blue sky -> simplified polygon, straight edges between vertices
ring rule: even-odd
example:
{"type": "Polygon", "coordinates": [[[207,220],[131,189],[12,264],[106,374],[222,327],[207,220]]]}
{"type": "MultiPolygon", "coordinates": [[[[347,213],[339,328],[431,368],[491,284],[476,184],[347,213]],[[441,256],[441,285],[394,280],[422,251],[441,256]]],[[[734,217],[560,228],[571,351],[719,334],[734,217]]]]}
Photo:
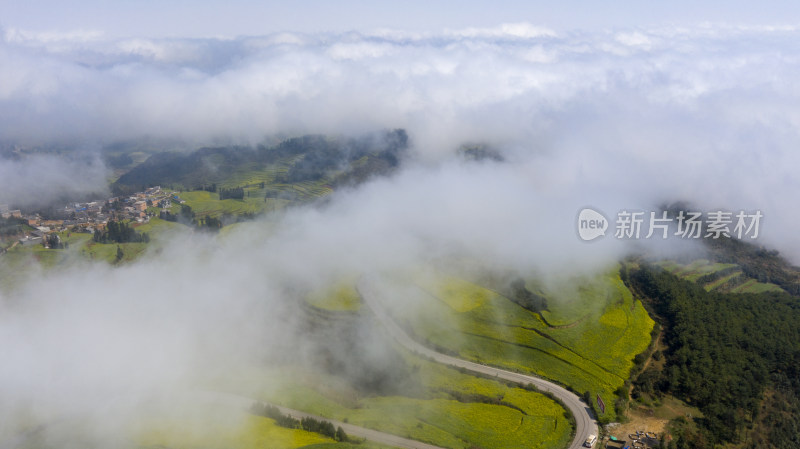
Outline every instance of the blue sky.
{"type": "Polygon", "coordinates": [[[279,31],[298,31],[302,32],[364,30],[388,28],[416,31],[438,31],[444,28],[486,27],[508,22],[526,22],[562,31],[579,29],[590,30],[610,28],[710,22],[743,25],[794,25],[800,23],[800,8],[795,1],[756,2],[739,0],[729,1],[633,1],[593,2],[580,0],[552,1],[418,1],[402,2],[378,0],[323,1],[319,0],[271,1],[232,0],[228,1],[151,0],[133,1],[86,0],[82,1],[36,0],[31,1],[1,0],[0,5],[0,26],[39,32],[85,30],[98,31],[109,37],[206,37],[268,34],[279,31]]]}

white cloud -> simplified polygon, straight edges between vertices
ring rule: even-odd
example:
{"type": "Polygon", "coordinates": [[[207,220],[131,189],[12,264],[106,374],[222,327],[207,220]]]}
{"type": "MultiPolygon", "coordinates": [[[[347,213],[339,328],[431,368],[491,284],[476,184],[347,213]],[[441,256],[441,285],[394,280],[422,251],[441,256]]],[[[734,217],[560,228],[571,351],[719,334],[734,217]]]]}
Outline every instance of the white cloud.
{"type": "Polygon", "coordinates": [[[444,34],[451,36],[473,38],[500,38],[523,39],[529,39],[545,37],[557,37],[556,32],[545,27],[530,25],[532,24],[524,23],[507,23],[496,27],[488,28],[468,28],[448,31],[444,34]]]}
{"type": "Polygon", "coordinates": [[[95,200],[109,195],[106,183],[109,171],[93,152],[66,159],[52,155],[39,155],[24,157],[17,160],[0,160],[0,203],[20,207],[32,207],[49,206],[50,200],[75,201],[82,200],[88,195],[93,195],[95,200]]]}
{"type": "MultiPolygon", "coordinates": [[[[734,208],[746,201],[748,207],[769,206],[783,233],[795,217],[779,207],[790,199],[773,193],[792,191],[798,136],[800,90],[796,76],[800,55],[796,50],[797,30],[791,27],[742,27],[714,25],[557,34],[525,23],[489,28],[472,28],[435,33],[391,31],[336,34],[287,33],[230,39],[141,39],[105,40],[91,33],[62,38],[9,31],[0,46],[0,134],[14,142],[72,139],[101,142],[144,135],[183,138],[197,143],[224,136],[254,142],[272,134],[360,132],[383,128],[405,127],[414,141],[414,152],[427,162],[444,160],[462,142],[485,142],[512,149],[520,160],[551,166],[561,176],[550,181],[564,187],[593,171],[596,183],[616,180],[612,188],[646,192],[659,199],[686,198],[734,208]]],[[[798,238],[782,235],[774,240],[800,256],[798,238]]]]}
{"type": "Polygon", "coordinates": [[[104,35],[103,31],[95,30],[74,30],[65,32],[59,31],[31,31],[11,27],[4,31],[6,41],[21,44],[30,43],[34,45],[44,43],[50,45],[61,43],[79,43],[96,42],[102,39],[104,35]]]}

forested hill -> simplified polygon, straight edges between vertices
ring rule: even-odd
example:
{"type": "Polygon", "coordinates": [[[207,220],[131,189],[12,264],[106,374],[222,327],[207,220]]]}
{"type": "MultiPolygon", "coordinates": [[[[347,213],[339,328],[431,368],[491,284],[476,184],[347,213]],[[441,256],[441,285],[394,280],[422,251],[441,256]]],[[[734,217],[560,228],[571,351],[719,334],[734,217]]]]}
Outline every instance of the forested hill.
{"type": "Polygon", "coordinates": [[[698,284],[678,277],[657,266],[643,264],[630,270],[623,269],[623,278],[637,295],[643,298],[648,308],[664,329],[663,339],[667,347],[663,355],[665,363],[660,367],[653,364],[637,377],[634,383],[634,395],[673,395],[699,408],[704,416],[693,421],[679,420],[673,433],[678,436],[667,448],[711,448],[724,442],[739,448],[800,448],[800,298],[781,292],[750,293],[746,294],[708,291],[698,284]]]}
{"type": "Polygon", "coordinates": [[[233,146],[203,148],[190,153],[172,152],[156,153],[140,164],[121,176],[111,187],[116,194],[140,191],[149,186],[161,185],[187,189],[193,189],[208,184],[233,185],[232,177],[246,178],[248,173],[270,172],[270,182],[287,184],[324,180],[331,186],[359,183],[373,175],[388,173],[399,165],[408,146],[408,137],[403,129],[381,132],[355,138],[312,135],[288,139],[276,145],[251,147],[233,146]]]}

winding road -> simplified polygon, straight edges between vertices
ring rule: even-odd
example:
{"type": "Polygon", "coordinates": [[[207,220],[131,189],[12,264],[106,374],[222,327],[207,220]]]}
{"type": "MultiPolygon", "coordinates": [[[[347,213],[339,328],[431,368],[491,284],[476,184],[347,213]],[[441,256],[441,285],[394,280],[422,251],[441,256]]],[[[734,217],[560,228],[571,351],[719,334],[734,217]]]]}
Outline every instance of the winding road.
{"type": "Polygon", "coordinates": [[[598,427],[587,405],[575,394],[558,385],[540,378],[501,369],[468,361],[437,352],[413,340],[390,316],[381,303],[375,290],[366,279],[362,278],[358,284],[357,289],[364,302],[371,310],[396,341],[410,351],[439,363],[465,369],[479,374],[491,376],[524,385],[532,384],[541,391],[547,392],[560,399],[575,418],[576,431],[575,436],[569,448],[574,449],[582,447],[583,443],[590,434],[598,435],[598,427]]]}
{"type": "MultiPolygon", "coordinates": [[[[534,376],[526,375],[468,361],[437,352],[420,344],[411,338],[390,316],[381,303],[375,291],[365,279],[360,279],[357,289],[366,304],[396,341],[410,351],[439,363],[465,369],[482,375],[486,375],[525,385],[532,384],[542,391],[550,393],[561,400],[575,418],[576,434],[568,449],[579,449],[589,434],[597,434],[598,428],[587,407],[575,394],[553,383],[534,376]]],[[[298,419],[305,417],[328,421],[336,427],[340,426],[349,435],[367,439],[371,441],[403,449],[445,449],[433,445],[387,433],[350,424],[276,405],[282,413],[298,419]]],[[[237,408],[246,411],[255,401],[251,398],[228,393],[206,391],[192,393],[193,395],[204,396],[237,408]]],[[[30,437],[44,430],[46,426],[42,425],[30,431],[23,433],[5,441],[0,441],[0,449],[15,449],[24,445],[30,437]]]]}

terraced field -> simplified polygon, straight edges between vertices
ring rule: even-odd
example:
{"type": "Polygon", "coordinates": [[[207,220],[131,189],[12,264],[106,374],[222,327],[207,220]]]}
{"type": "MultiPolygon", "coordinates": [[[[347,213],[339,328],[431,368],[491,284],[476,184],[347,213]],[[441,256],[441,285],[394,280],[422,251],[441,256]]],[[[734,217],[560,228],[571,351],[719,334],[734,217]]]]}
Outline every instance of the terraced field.
{"type": "MultiPolygon", "coordinates": [[[[371,363],[384,364],[388,360],[394,360],[389,367],[382,368],[377,372],[397,378],[387,393],[363,392],[361,383],[316,367],[299,364],[261,366],[238,370],[228,375],[210,380],[208,388],[233,393],[360,426],[453,449],[468,447],[523,449],[528,448],[555,449],[564,447],[572,436],[572,424],[561,405],[540,393],[512,386],[490,379],[480,378],[420,357],[395,344],[361,301],[354,287],[356,279],[347,279],[328,288],[313,292],[304,299],[310,328],[323,329],[327,326],[335,326],[337,338],[341,338],[343,328],[357,329],[356,338],[364,344],[358,347],[332,345],[329,349],[333,354],[343,350],[350,354],[366,351],[372,353],[371,363]]],[[[452,278],[448,288],[458,288],[463,281],[452,278]]],[[[322,366],[331,366],[327,360],[322,366]]]]}
{"type": "MultiPolygon", "coordinates": [[[[463,280],[455,282],[448,278],[442,279],[440,289],[423,284],[417,295],[409,295],[407,303],[391,311],[406,328],[427,344],[470,360],[536,375],[561,383],[580,393],[587,391],[600,394],[606,401],[608,419],[615,417],[613,403],[614,391],[624,383],[633,365],[633,357],[648,347],[653,324],[642,305],[634,299],[615,272],[594,279],[582,280],[574,290],[543,292],[548,298],[549,310],[539,315],[523,308],[504,296],[463,280]]],[[[540,287],[531,282],[528,289],[536,292],[540,287]]]]}
{"type": "MultiPolygon", "coordinates": [[[[190,192],[181,192],[179,195],[181,199],[185,200],[187,205],[191,207],[197,217],[205,217],[207,216],[218,217],[224,214],[236,215],[249,214],[256,214],[265,209],[266,204],[263,198],[250,198],[246,197],[242,200],[231,199],[219,200],[219,194],[205,191],[192,191],[190,192]]],[[[180,210],[177,208],[176,213],[180,210]]]]}
{"type": "Polygon", "coordinates": [[[412,396],[361,396],[334,377],[305,370],[263,369],[252,371],[228,387],[238,394],[255,394],[260,399],[291,408],[441,446],[456,449],[472,446],[487,448],[532,448],[553,449],[565,447],[571,436],[572,427],[562,407],[554,401],[538,393],[507,386],[492,380],[477,378],[403,352],[408,363],[415,367],[415,373],[423,382],[424,390],[412,396]]]}
{"type": "Polygon", "coordinates": [[[260,164],[254,163],[246,164],[239,168],[223,181],[218,183],[220,187],[229,188],[240,186],[253,186],[261,183],[270,184],[274,183],[279,175],[285,175],[292,163],[292,160],[285,160],[273,165],[263,166],[260,164]]]}
{"type": "MultiPolygon", "coordinates": [[[[257,172],[243,175],[243,178],[233,178],[243,180],[242,184],[229,181],[223,184],[221,188],[242,187],[246,196],[242,199],[231,199],[219,200],[218,193],[203,191],[190,191],[182,192],[178,195],[192,208],[197,217],[218,217],[224,214],[233,215],[256,214],[266,211],[280,210],[293,202],[302,202],[311,201],[331,194],[334,190],[327,185],[327,180],[308,181],[291,184],[275,183],[271,181],[265,182],[263,189],[257,172]]],[[[179,213],[180,207],[175,205],[172,213],[179,213]]],[[[269,174],[266,179],[273,178],[269,174]]]]}
{"type": "Polygon", "coordinates": [[[713,263],[705,259],[698,259],[684,265],[674,261],[664,261],[657,264],[679,277],[701,284],[708,291],[717,291],[739,293],[758,293],[772,291],[783,291],[779,286],[771,283],[763,283],[751,278],[744,274],[739,266],[734,264],[713,263]]]}
{"type": "Polygon", "coordinates": [[[664,262],[663,266],[675,274],[685,279],[695,282],[702,277],[716,273],[724,270],[731,271],[739,271],[737,264],[712,263],[705,259],[699,259],[685,265],[682,265],[675,262],[664,262]]]}

